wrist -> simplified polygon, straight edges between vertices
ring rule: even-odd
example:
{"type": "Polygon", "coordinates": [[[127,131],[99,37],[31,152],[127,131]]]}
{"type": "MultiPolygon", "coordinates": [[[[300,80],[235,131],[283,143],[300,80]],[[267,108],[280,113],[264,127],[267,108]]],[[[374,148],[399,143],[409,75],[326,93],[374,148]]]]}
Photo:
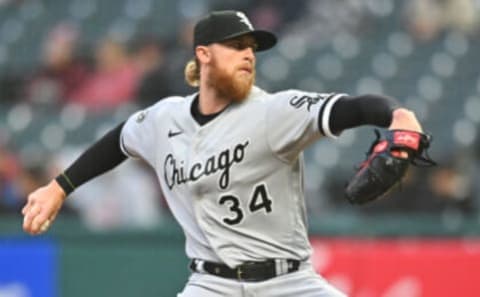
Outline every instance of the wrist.
{"type": "Polygon", "coordinates": [[[64,174],[61,174],[58,176],[50,182],[49,186],[56,192],[65,200],[66,198],[74,189],[67,180],[67,179],[64,174]]]}
{"type": "Polygon", "coordinates": [[[66,192],[64,190],[54,178],[50,183],[50,185],[49,185],[52,189],[56,193],[61,197],[62,197],[62,200],[65,200],[67,196],[66,192]]]}

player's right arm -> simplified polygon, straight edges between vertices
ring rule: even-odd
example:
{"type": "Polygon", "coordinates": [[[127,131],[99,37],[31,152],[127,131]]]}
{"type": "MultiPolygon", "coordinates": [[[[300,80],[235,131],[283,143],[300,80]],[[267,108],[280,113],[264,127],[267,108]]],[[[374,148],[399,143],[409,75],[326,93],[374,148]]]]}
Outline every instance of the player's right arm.
{"type": "Polygon", "coordinates": [[[154,139],[152,131],[156,125],[150,118],[145,116],[148,110],[138,112],[109,132],[80,155],[66,170],[45,186],[37,189],[28,196],[27,202],[22,211],[24,217],[23,226],[24,231],[30,234],[35,235],[45,232],[56,217],[67,196],[77,188],[92,179],[114,168],[125,160],[129,156],[141,158],[150,163],[152,156],[151,149],[154,139]]]}
{"type": "Polygon", "coordinates": [[[46,231],[55,218],[62,206],[67,195],[60,185],[58,184],[56,180],[52,180],[49,184],[37,189],[28,196],[27,203],[22,210],[22,213],[24,217],[23,226],[25,231],[33,235],[46,231]]]}
{"type": "Polygon", "coordinates": [[[127,158],[120,148],[119,142],[120,136],[124,123],[122,123],[108,133],[90,147],[62,173],[45,186],[40,188],[29,194],[26,204],[22,210],[24,216],[23,229],[30,234],[35,235],[44,232],[54,220],[64,201],[68,195],[81,185],[94,178],[112,169],[121,163],[127,158]]]}

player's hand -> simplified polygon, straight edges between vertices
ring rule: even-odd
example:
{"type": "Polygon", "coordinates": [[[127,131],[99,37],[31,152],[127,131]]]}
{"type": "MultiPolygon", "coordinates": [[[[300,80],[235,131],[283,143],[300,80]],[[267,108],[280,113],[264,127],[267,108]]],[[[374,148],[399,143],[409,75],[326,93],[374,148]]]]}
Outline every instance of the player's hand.
{"type": "Polygon", "coordinates": [[[398,108],[393,111],[393,115],[392,122],[389,128],[391,130],[407,130],[414,131],[422,133],[423,130],[414,113],[408,109],[402,108],[398,108]]]}
{"type": "MultiPolygon", "coordinates": [[[[399,108],[393,111],[393,117],[392,122],[388,130],[408,130],[422,133],[423,130],[414,113],[407,109],[403,108],[399,108]]],[[[396,157],[404,158],[408,158],[408,153],[404,151],[392,151],[392,155],[396,157]]]]}
{"type": "Polygon", "coordinates": [[[52,180],[49,184],[36,190],[29,195],[26,204],[22,210],[22,213],[24,217],[23,226],[24,231],[32,235],[37,235],[47,231],[51,224],[54,220],[66,197],[65,193],[55,180],[52,180]]]}

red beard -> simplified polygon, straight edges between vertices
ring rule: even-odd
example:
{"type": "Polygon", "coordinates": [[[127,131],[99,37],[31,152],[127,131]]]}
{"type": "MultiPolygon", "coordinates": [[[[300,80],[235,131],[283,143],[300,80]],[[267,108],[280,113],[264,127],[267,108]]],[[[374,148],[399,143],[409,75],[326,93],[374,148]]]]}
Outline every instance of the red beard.
{"type": "Polygon", "coordinates": [[[222,68],[220,68],[217,61],[213,59],[211,64],[212,70],[209,75],[207,83],[216,90],[219,96],[223,98],[228,98],[235,102],[242,102],[249,94],[255,80],[255,70],[252,66],[252,72],[249,76],[247,72],[240,71],[237,67],[233,72],[233,74],[229,73],[222,68]]]}

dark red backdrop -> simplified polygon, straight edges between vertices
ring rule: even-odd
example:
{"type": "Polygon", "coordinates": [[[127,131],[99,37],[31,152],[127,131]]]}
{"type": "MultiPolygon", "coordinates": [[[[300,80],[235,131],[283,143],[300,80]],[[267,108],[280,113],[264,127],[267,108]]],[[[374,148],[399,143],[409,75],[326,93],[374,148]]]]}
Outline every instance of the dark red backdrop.
{"type": "Polygon", "coordinates": [[[351,297],[476,297],[480,296],[480,240],[457,240],[449,239],[429,240],[421,239],[381,240],[311,238],[314,249],[313,263],[318,272],[328,279],[331,283],[340,288],[351,297]]]}

